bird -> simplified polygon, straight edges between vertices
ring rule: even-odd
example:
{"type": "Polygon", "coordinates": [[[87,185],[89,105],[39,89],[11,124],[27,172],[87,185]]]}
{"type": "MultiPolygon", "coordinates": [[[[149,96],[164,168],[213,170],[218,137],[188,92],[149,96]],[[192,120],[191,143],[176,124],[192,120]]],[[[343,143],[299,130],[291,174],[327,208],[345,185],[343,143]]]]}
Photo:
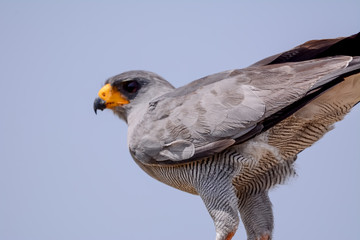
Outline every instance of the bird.
{"type": "Polygon", "coordinates": [[[130,154],[138,166],[154,179],[185,192],[200,196],[214,223],[217,240],[232,240],[241,221],[244,226],[248,240],[271,240],[274,227],[274,220],[271,202],[267,193],[276,185],[284,183],[290,177],[296,174],[294,164],[299,153],[312,145],[326,133],[334,128],[334,124],[342,119],[360,100],[360,32],[352,36],[308,41],[288,51],[271,56],[242,69],[229,70],[210,75],[176,88],[158,74],[142,70],[127,71],[107,79],[95,98],[93,106],[95,113],[99,110],[109,109],[128,124],[127,140],[130,154]]]}

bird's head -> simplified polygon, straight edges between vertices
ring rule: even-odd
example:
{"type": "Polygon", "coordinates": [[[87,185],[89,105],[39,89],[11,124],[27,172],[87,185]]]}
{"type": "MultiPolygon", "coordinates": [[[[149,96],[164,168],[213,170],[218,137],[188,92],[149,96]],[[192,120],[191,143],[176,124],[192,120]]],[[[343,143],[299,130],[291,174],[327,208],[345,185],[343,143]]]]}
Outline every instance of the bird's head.
{"type": "Polygon", "coordinates": [[[98,98],[96,98],[93,105],[95,113],[99,110],[110,109],[123,120],[127,121],[128,114],[132,111],[137,108],[146,106],[155,97],[162,95],[174,89],[174,87],[164,79],[158,75],[154,73],[146,71],[128,71],[112,77],[108,79],[98,93],[98,98]]]}

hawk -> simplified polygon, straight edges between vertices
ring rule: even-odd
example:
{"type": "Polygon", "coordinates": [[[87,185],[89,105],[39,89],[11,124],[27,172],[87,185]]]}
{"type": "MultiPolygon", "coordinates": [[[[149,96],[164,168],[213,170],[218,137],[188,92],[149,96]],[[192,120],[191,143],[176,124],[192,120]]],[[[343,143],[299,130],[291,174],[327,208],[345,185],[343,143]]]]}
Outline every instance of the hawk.
{"type": "Polygon", "coordinates": [[[216,233],[216,240],[230,240],[234,236],[241,218],[249,240],[271,240],[273,228],[273,214],[268,192],[275,184],[280,184],[295,173],[293,165],[298,153],[311,146],[333,127],[334,123],[341,120],[360,100],[360,33],[348,37],[309,41],[286,52],[269,57],[246,68],[225,71],[204,77],[179,88],[175,88],[159,75],[146,71],[129,71],[109,78],[99,92],[94,102],[94,111],[110,109],[128,124],[128,148],[135,162],[150,176],[168,185],[183,191],[200,196],[214,222],[216,233]]]}

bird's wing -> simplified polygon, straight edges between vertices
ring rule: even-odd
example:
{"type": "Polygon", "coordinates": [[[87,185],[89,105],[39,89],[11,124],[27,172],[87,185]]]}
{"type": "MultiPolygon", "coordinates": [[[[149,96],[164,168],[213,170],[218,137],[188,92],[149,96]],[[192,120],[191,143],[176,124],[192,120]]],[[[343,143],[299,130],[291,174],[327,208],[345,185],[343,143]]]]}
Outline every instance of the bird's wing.
{"type": "Polygon", "coordinates": [[[250,66],[261,66],[266,65],[283,63],[290,62],[296,62],[327,57],[334,56],[344,55],[349,56],[360,56],[360,33],[358,33],[348,37],[343,37],[332,39],[328,39],[314,40],[308,41],[290,50],[268,57],[257,62],[250,66]]]}
{"type": "MultiPolygon", "coordinates": [[[[353,70],[354,66],[346,70],[353,57],[343,56],[294,63],[278,64],[266,66],[255,66],[240,70],[228,71],[200,79],[152,101],[144,118],[143,127],[139,126],[141,137],[135,142],[136,146],[130,149],[139,160],[149,164],[176,164],[195,160],[221,151],[236,143],[244,141],[250,138],[276,123],[303,106],[301,101],[311,101],[311,96],[320,91],[321,87],[327,85],[348,72],[353,70]]],[[[360,68],[358,63],[355,68],[360,68]]]]}

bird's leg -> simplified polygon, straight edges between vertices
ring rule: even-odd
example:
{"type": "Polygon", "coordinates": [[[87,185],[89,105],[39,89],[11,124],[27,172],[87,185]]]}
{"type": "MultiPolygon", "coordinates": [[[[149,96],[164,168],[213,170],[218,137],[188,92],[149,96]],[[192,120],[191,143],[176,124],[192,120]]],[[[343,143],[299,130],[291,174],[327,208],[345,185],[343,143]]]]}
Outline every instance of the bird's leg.
{"type": "Polygon", "coordinates": [[[235,233],[237,229],[239,223],[238,208],[237,210],[238,201],[235,190],[233,186],[231,181],[232,177],[231,174],[226,174],[226,172],[222,172],[222,173],[203,176],[199,179],[197,186],[197,190],[200,196],[204,202],[209,213],[213,219],[216,230],[216,240],[231,240],[235,233]]]}
{"type": "Polygon", "coordinates": [[[267,191],[254,194],[238,194],[239,202],[239,209],[240,215],[244,225],[247,232],[248,240],[270,240],[271,238],[273,227],[273,220],[272,205],[269,198],[267,191]]]}

